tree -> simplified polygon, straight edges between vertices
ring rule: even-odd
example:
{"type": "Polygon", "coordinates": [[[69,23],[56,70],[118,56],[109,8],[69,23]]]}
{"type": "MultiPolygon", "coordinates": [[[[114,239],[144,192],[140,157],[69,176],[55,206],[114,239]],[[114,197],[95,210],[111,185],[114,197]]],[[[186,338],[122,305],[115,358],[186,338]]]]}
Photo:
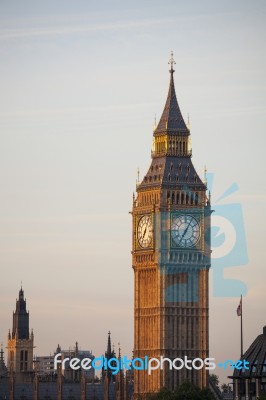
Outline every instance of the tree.
{"type": "Polygon", "coordinates": [[[174,393],[169,390],[165,388],[162,388],[159,393],[154,394],[150,394],[147,396],[147,400],[174,400],[173,394],[174,393]]]}
{"type": "Polygon", "coordinates": [[[219,378],[218,376],[214,374],[210,374],[209,379],[210,381],[211,379],[212,383],[218,387],[219,387],[219,378]]]}
{"type": "Polygon", "coordinates": [[[222,384],[221,387],[222,392],[225,393],[232,393],[232,388],[230,384],[222,384]]]}
{"type": "Polygon", "coordinates": [[[214,400],[213,394],[211,393],[209,389],[201,389],[190,382],[186,380],[183,384],[178,387],[174,393],[174,395],[173,399],[176,400],[214,400]]]}
{"type": "Polygon", "coordinates": [[[165,388],[161,389],[159,393],[147,395],[147,400],[214,400],[213,396],[209,389],[201,389],[194,385],[188,381],[186,381],[181,385],[173,392],[165,388]]]}

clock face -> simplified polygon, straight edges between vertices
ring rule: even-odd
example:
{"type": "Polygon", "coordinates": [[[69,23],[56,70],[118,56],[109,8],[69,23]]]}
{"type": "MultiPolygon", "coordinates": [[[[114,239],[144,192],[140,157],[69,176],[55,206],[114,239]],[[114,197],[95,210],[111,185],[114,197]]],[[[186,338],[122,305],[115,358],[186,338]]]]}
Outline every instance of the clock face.
{"type": "Polygon", "coordinates": [[[152,223],[151,216],[147,215],[141,217],[138,224],[137,235],[139,244],[142,248],[146,248],[150,246],[152,241],[152,223]]]}
{"type": "Polygon", "coordinates": [[[200,226],[197,220],[193,217],[189,215],[180,215],[173,218],[171,226],[171,236],[174,243],[175,244],[181,247],[191,247],[195,245],[198,241],[200,237],[200,226]]]}

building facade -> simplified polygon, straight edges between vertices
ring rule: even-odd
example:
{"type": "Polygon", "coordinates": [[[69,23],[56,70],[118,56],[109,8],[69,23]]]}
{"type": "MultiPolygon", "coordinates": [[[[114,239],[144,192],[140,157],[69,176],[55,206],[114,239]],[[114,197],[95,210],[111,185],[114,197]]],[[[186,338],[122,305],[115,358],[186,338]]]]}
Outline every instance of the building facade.
{"type": "MultiPolygon", "coordinates": [[[[163,357],[173,360],[177,358],[192,360],[196,358],[206,359],[209,352],[209,323],[208,273],[210,266],[210,198],[206,195],[207,188],[198,175],[191,160],[192,154],[190,146],[190,130],[183,119],[176,96],[174,82],[174,60],[172,56],[170,60],[170,81],[167,99],[161,118],[153,133],[153,142],[150,166],[141,183],[137,183],[137,195],[133,196],[132,219],[132,263],[134,271],[134,357],[163,357]]],[[[163,368],[155,370],[149,375],[147,371],[135,371],[134,380],[134,388],[135,398],[144,398],[149,393],[157,392],[163,387],[173,390],[187,379],[201,388],[207,386],[207,373],[205,369],[170,369],[167,361],[163,368]]]]}
{"type": "MultiPolygon", "coordinates": [[[[57,353],[61,353],[61,359],[62,361],[67,358],[71,359],[76,357],[82,360],[85,358],[90,358],[92,361],[94,358],[90,350],[83,350],[78,348],[78,343],[76,342],[75,346],[66,350],[62,350],[58,344],[57,351],[52,354],[44,356],[36,356],[34,359],[35,369],[40,377],[47,378],[57,374],[57,372],[54,368],[54,358],[57,353]]],[[[67,381],[80,381],[81,377],[80,370],[75,370],[71,369],[69,365],[69,361],[66,361],[62,369],[62,374],[67,381]]],[[[95,378],[95,371],[93,367],[91,369],[84,371],[87,382],[93,382],[95,378]]]]}

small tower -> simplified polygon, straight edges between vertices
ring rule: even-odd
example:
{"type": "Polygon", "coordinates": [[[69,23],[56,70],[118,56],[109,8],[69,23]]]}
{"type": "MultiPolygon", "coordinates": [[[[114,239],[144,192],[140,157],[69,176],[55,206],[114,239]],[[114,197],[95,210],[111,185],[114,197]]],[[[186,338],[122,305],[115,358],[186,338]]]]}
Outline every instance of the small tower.
{"type": "Polygon", "coordinates": [[[108,334],[107,349],[106,355],[108,359],[111,358],[112,354],[111,345],[111,333],[109,330],[108,334]]]}
{"type": "Polygon", "coordinates": [[[85,373],[82,373],[81,378],[81,400],[86,400],[86,390],[87,389],[86,382],[86,377],[85,373]]]}
{"type": "Polygon", "coordinates": [[[58,371],[57,380],[57,400],[62,400],[62,371],[61,367],[58,371]]]}
{"type": "MultiPolygon", "coordinates": [[[[109,400],[109,390],[110,382],[114,380],[111,370],[108,367],[107,370],[103,368],[102,373],[102,377],[104,385],[104,400],[109,400]]],[[[105,357],[107,361],[107,364],[110,359],[115,357],[115,353],[111,346],[111,333],[109,330],[108,335],[107,346],[107,350],[105,353],[105,357]]]]}
{"type": "Polygon", "coordinates": [[[13,371],[16,377],[16,381],[24,381],[28,375],[33,372],[33,356],[34,340],[33,331],[29,332],[29,313],[26,309],[26,299],[24,299],[24,292],[21,286],[18,299],[16,301],[16,309],[13,313],[13,320],[12,335],[9,330],[8,337],[8,370],[13,371]]]}
{"type": "Polygon", "coordinates": [[[14,400],[14,393],[15,379],[13,370],[11,368],[9,379],[9,400],[14,400]]]}
{"type": "MultiPolygon", "coordinates": [[[[124,371],[121,369],[119,369],[119,371],[116,376],[116,400],[124,400],[124,371]]],[[[121,350],[119,346],[119,351],[118,358],[120,364],[121,360],[121,350]]]]}
{"type": "Polygon", "coordinates": [[[34,388],[34,400],[38,400],[39,398],[39,384],[37,371],[35,371],[34,374],[34,378],[33,382],[34,388]]]}
{"type": "MultiPolygon", "coordinates": [[[[105,353],[105,357],[107,361],[107,362],[111,359],[115,357],[116,357],[116,355],[114,349],[112,351],[111,340],[111,333],[109,330],[108,334],[107,347],[107,351],[105,353]]],[[[109,381],[114,380],[113,377],[112,372],[108,367],[107,371],[103,369],[103,375],[108,375],[109,381]]]]}
{"type": "MultiPolygon", "coordinates": [[[[61,362],[58,366],[57,381],[57,400],[62,400],[62,369],[62,365],[61,362]]],[[[58,344],[56,352],[57,354],[61,352],[61,346],[58,344]]]]}

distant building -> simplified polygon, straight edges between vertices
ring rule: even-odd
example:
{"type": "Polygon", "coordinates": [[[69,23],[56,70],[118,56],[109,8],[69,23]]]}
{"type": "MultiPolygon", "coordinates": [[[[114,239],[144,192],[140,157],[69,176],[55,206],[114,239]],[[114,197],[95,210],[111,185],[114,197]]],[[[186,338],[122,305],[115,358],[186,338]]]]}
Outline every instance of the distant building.
{"type": "Polygon", "coordinates": [[[35,368],[36,372],[37,370],[38,375],[44,377],[52,375],[55,373],[54,366],[54,355],[49,354],[51,355],[47,356],[35,356],[34,360],[35,368]]]}
{"type": "MultiPolygon", "coordinates": [[[[56,376],[58,371],[54,369],[54,358],[57,353],[62,353],[61,359],[62,361],[66,359],[78,358],[82,361],[85,358],[89,358],[92,360],[95,358],[90,350],[82,350],[78,348],[78,344],[76,341],[75,347],[67,350],[61,350],[60,346],[58,345],[57,349],[54,353],[47,356],[36,356],[34,359],[35,369],[40,377],[44,378],[49,379],[49,377],[56,376]]],[[[66,361],[62,369],[62,374],[67,381],[80,381],[81,377],[80,375],[81,371],[71,369],[69,365],[69,361],[66,361]]],[[[88,382],[93,382],[95,378],[95,371],[93,367],[88,370],[84,370],[83,372],[85,375],[88,382]]]]}
{"type": "Polygon", "coordinates": [[[233,379],[233,384],[234,400],[257,400],[258,396],[266,395],[266,326],[264,326],[263,333],[258,336],[243,355],[242,360],[245,360],[249,362],[248,369],[243,369],[245,368],[239,370],[235,369],[233,376],[228,377],[233,379]]]}
{"type": "MultiPolygon", "coordinates": [[[[131,400],[133,391],[132,374],[127,374],[124,378],[124,372],[120,371],[117,375],[117,379],[108,369],[103,375],[102,381],[95,381],[95,372],[93,368],[87,371],[76,370],[71,369],[67,361],[64,368],[60,363],[57,370],[54,369],[54,356],[57,352],[62,354],[62,360],[76,357],[80,359],[88,358],[95,359],[91,351],[79,349],[77,341],[74,348],[67,350],[61,350],[59,345],[53,355],[43,356],[38,356],[33,359],[33,332],[29,333],[29,313],[26,309],[26,302],[22,288],[19,290],[19,297],[16,303],[16,310],[13,314],[13,324],[12,331],[8,335],[8,358],[7,367],[5,363],[3,347],[1,345],[0,356],[0,400],[111,400],[131,400]]],[[[114,350],[111,349],[111,339],[109,331],[107,350],[104,355],[109,359],[115,356],[114,350]]]]}
{"type": "MultiPolygon", "coordinates": [[[[92,360],[95,358],[89,350],[82,350],[78,348],[78,342],[76,342],[75,347],[71,349],[71,348],[67,350],[62,350],[58,348],[55,354],[60,352],[62,355],[62,361],[66,359],[67,358],[71,359],[74,358],[80,358],[78,359],[82,360],[85,358],[89,358],[92,360]]],[[[62,374],[66,380],[71,381],[80,381],[81,377],[81,370],[75,370],[71,369],[69,365],[69,361],[66,361],[62,369],[62,374]]],[[[87,370],[83,370],[83,372],[88,382],[93,382],[95,378],[95,371],[93,367],[91,367],[91,368],[87,370]]]]}

